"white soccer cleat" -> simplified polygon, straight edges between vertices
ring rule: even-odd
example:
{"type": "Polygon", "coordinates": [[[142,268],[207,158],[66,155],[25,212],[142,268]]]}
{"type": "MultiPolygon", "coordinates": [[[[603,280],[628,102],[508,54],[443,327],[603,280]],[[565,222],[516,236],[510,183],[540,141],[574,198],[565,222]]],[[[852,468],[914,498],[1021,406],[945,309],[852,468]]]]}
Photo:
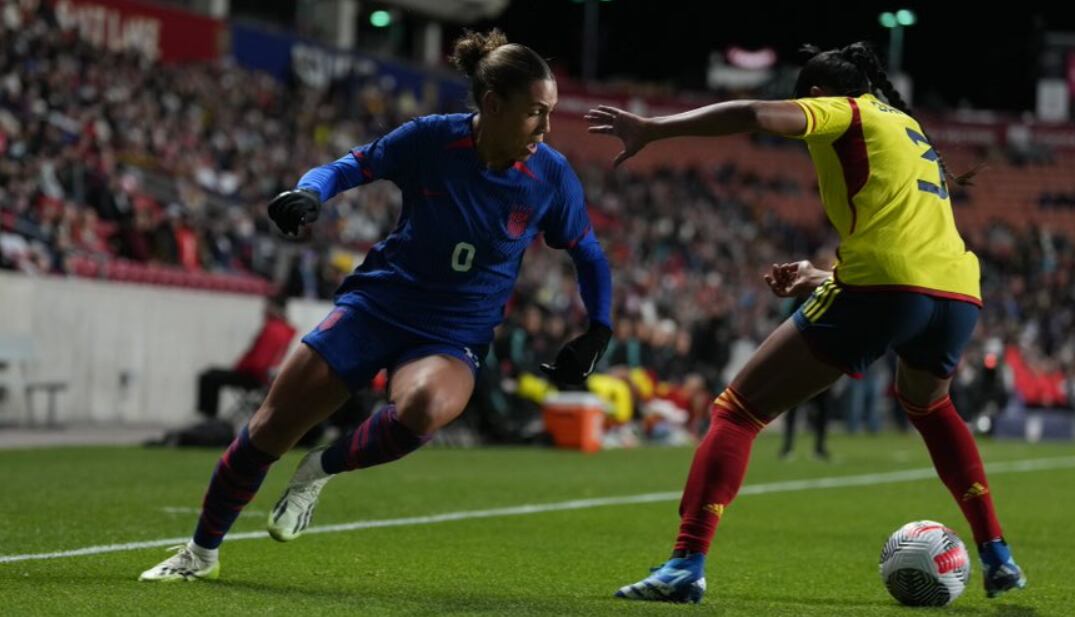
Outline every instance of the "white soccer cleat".
{"type": "Polygon", "coordinates": [[[321,490],[332,476],[325,473],[321,465],[321,455],[326,447],[312,449],[300,462],[285,491],[270,513],[267,525],[268,532],[276,541],[285,542],[295,539],[308,527],[321,490]]]}
{"type": "Polygon", "coordinates": [[[172,547],[168,549],[177,553],[150,569],[143,572],[138,581],[163,582],[192,581],[199,579],[213,580],[219,578],[220,568],[219,559],[206,557],[192,548],[192,543],[172,547]]]}

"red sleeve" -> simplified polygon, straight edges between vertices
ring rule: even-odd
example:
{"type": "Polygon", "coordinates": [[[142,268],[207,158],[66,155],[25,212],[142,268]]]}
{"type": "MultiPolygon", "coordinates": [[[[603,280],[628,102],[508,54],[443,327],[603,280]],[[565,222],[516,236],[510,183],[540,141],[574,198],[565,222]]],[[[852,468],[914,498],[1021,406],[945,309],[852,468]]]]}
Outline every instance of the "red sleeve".
{"type": "Polygon", "coordinates": [[[249,349],[237,363],[234,370],[251,376],[266,384],[270,381],[270,372],[280,364],[295,333],[295,329],[283,319],[275,317],[268,319],[249,349]]]}

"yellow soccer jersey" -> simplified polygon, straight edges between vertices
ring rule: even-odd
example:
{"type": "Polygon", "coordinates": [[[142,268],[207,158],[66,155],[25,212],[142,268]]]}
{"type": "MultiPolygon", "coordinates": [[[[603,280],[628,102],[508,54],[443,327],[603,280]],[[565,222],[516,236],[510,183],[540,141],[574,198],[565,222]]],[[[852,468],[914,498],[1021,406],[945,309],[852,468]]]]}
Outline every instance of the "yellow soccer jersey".
{"type": "Polygon", "coordinates": [[[806,114],[807,128],[803,135],[816,168],[822,200],[827,216],[841,237],[835,278],[842,286],[881,290],[908,290],[980,304],[979,264],[975,255],[967,250],[956,228],[947,189],[937,155],[916,120],[869,94],[858,97],[823,97],[796,99],[806,114]]]}

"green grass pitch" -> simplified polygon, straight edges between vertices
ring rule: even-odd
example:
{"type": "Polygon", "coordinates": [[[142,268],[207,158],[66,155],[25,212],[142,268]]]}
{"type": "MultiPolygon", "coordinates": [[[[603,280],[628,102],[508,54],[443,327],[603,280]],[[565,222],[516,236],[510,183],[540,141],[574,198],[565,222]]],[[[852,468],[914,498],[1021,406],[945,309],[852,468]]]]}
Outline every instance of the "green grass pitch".
{"type": "MultiPolygon", "coordinates": [[[[319,526],[655,493],[669,494],[654,502],[587,507],[360,529],[309,535],[284,545],[262,537],[224,543],[220,581],[163,585],[136,582],[137,574],[169,555],[161,546],[85,555],[14,561],[10,557],[188,536],[217,452],[102,448],[0,450],[0,615],[580,615],[851,616],[944,614],[1020,617],[1075,616],[1075,449],[1069,444],[1030,444],[982,441],[986,464],[1068,457],[1047,468],[990,475],[1002,525],[1031,583],[1026,590],[986,601],[976,560],[970,589],[949,608],[926,610],[901,607],[886,594],[877,574],[877,556],[886,537],[905,522],[920,519],[942,520],[969,542],[972,534],[941,483],[933,478],[894,481],[892,475],[850,486],[781,488],[744,494],[729,508],[721,524],[708,565],[709,592],[700,606],[637,604],[612,599],[616,587],[639,579],[667,556],[677,527],[676,502],[693,451],[688,448],[646,448],[589,455],[557,450],[504,448],[466,450],[428,449],[398,463],[342,476],[327,486],[312,525],[319,526]]],[[[927,468],[928,457],[917,436],[837,437],[831,443],[835,461],[776,460],[777,441],[766,434],[756,444],[746,486],[927,468]]],[[[257,532],[299,457],[293,453],[276,466],[234,532],[257,532]]]]}

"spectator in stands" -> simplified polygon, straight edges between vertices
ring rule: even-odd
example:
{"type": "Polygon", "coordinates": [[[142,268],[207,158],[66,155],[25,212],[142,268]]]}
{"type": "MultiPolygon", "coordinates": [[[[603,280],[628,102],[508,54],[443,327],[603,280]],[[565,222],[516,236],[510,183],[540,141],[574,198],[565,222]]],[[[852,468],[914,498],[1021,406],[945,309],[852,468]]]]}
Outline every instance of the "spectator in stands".
{"type": "MultiPolygon", "coordinates": [[[[349,267],[329,267],[336,252],[362,253],[391,230],[400,208],[400,193],[388,182],[338,196],[315,227],[311,251],[296,250],[273,234],[259,206],[283,188],[279,183],[406,118],[431,111],[403,94],[386,91],[377,76],[320,90],[281,83],[228,62],[156,65],[133,54],[94,48],[56,26],[52,3],[7,3],[0,29],[0,268],[39,274],[102,276],[100,268],[72,268],[73,257],[92,255],[94,264],[118,258],[156,267],[263,277],[284,285],[293,296],[328,299],[349,267]]],[[[692,353],[710,391],[723,389],[722,375],[743,325],[728,316],[748,307],[748,319],[758,322],[751,335],[771,330],[780,313],[778,304],[759,292],[758,266],[810,252],[830,239],[820,225],[788,217],[772,200],[811,193],[814,187],[782,168],[767,171],[751,165],[747,156],[714,152],[714,160],[699,169],[669,168],[643,173],[607,170],[596,165],[579,165],[593,222],[613,263],[616,314],[638,316],[641,338],[627,320],[601,369],[617,364],[653,368],[647,326],[665,316],[693,335],[692,353]]],[[[982,222],[981,234],[968,228],[967,245],[980,257],[984,306],[978,341],[994,335],[1015,344],[1024,331],[1032,331],[1043,356],[1070,367],[1075,316],[1075,252],[1068,229],[1023,228],[982,222]]],[[[570,273],[564,273],[555,251],[532,247],[517,285],[521,295],[542,300],[542,324],[554,313],[574,324],[581,312],[570,273]]],[[[1068,214],[1075,203],[1075,184],[1034,188],[1039,207],[1050,215],[1068,214]]],[[[953,184],[951,195],[963,231],[962,215],[975,213],[985,186],[965,193],[953,184]]],[[[1016,164],[1035,158],[1032,134],[1014,134],[1016,164]]]]}
{"type": "Polygon", "coordinates": [[[267,299],[264,314],[264,323],[245,353],[231,369],[209,368],[199,375],[197,399],[198,412],[211,419],[218,415],[220,390],[225,387],[233,387],[248,391],[263,389],[269,385],[297,330],[286,319],[286,300],[281,297],[267,299]]]}
{"type": "Polygon", "coordinates": [[[877,434],[881,429],[881,419],[879,401],[881,390],[887,382],[888,377],[887,370],[882,362],[877,362],[868,367],[863,371],[860,379],[847,380],[847,386],[842,399],[842,408],[847,427],[848,433],[856,434],[862,426],[869,434],[877,434]]]}
{"type": "Polygon", "coordinates": [[[1022,349],[1015,345],[1009,345],[1005,351],[1005,361],[1012,371],[1015,391],[1025,406],[1031,408],[1066,408],[1068,404],[1068,394],[1065,390],[1066,376],[1056,361],[1043,355],[1037,347],[1032,345],[1022,349]]]}
{"type": "Polygon", "coordinates": [[[516,309],[516,314],[522,317],[509,319],[500,329],[494,343],[495,354],[500,363],[503,375],[514,379],[520,374],[526,372],[539,375],[540,359],[551,350],[558,349],[564,340],[548,341],[543,336],[543,324],[545,320],[542,309],[537,303],[528,302],[516,309]]]}

